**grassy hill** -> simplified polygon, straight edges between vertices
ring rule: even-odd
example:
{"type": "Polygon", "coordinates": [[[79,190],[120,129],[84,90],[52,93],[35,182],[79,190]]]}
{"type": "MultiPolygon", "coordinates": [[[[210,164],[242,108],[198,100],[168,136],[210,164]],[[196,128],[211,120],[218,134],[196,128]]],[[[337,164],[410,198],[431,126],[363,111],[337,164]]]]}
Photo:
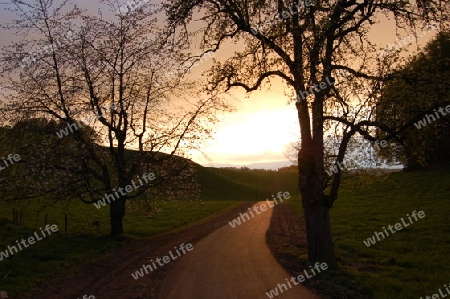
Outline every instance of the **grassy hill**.
{"type": "Polygon", "coordinates": [[[202,186],[202,194],[205,200],[211,199],[220,200],[234,198],[244,200],[265,200],[280,191],[288,191],[293,195],[298,194],[297,185],[297,174],[293,172],[259,171],[236,170],[232,169],[205,167],[198,166],[198,176],[202,186]]]}
{"type": "MultiPolygon", "coordinates": [[[[0,202],[0,251],[4,250],[10,245],[16,245],[15,241],[31,236],[47,223],[58,225],[59,231],[44,241],[34,244],[28,248],[0,262],[0,278],[7,276],[1,281],[2,288],[7,290],[11,296],[31,287],[55,271],[93,255],[111,250],[124,243],[109,237],[109,208],[96,209],[91,205],[84,204],[79,201],[48,202],[44,198],[24,201],[0,202]],[[23,225],[11,224],[13,209],[23,214],[23,225]],[[95,221],[100,221],[100,233],[90,224],[95,221]],[[68,226],[65,232],[65,218],[67,214],[68,226]]],[[[129,205],[124,220],[126,235],[124,242],[129,238],[143,238],[158,235],[194,223],[238,204],[243,201],[252,201],[257,198],[262,200],[279,191],[288,191],[295,192],[295,173],[260,172],[243,172],[223,169],[207,168],[197,165],[198,177],[201,187],[201,196],[199,201],[168,201],[150,202],[154,215],[145,214],[139,209],[129,205]]]]}
{"type": "MultiPolygon", "coordinates": [[[[450,224],[449,220],[450,210],[450,163],[415,172],[398,172],[376,177],[363,175],[345,177],[345,186],[331,211],[332,230],[339,264],[338,269],[323,272],[316,286],[328,294],[325,298],[393,298],[404,299],[426,297],[438,293],[439,287],[445,292],[444,285],[450,283],[450,224]],[[368,247],[363,243],[373,236],[375,232],[383,232],[389,225],[393,226],[404,218],[406,224],[410,223],[406,214],[423,210],[426,217],[417,221],[412,218],[413,224],[385,237],[368,247]]],[[[291,201],[301,216],[302,214],[299,197],[291,201]]],[[[306,263],[304,254],[298,258],[300,263],[306,263]]]]}
{"type": "MultiPolygon", "coordinates": [[[[47,223],[58,225],[59,231],[44,241],[38,243],[0,262],[0,278],[6,276],[0,285],[12,295],[29,288],[55,271],[90,256],[111,250],[123,243],[109,237],[109,207],[97,209],[93,206],[76,201],[68,201],[50,202],[44,198],[38,199],[6,202],[0,200],[0,251],[4,250],[10,245],[16,245],[15,241],[31,236],[47,223]],[[23,225],[11,224],[13,210],[20,211],[23,217],[23,225]],[[100,222],[100,231],[91,225],[95,220],[100,222]],[[67,216],[67,232],[65,228],[65,220],[67,216]]],[[[199,221],[245,201],[263,200],[280,191],[288,191],[295,194],[296,173],[261,172],[208,168],[196,164],[198,180],[201,186],[200,200],[165,201],[152,201],[148,203],[152,213],[143,213],[141,207],[135,207],[131,201],[127,208],[127,213],[124,219],[126,238],[143,238],[158,235],[199,221]]]]}

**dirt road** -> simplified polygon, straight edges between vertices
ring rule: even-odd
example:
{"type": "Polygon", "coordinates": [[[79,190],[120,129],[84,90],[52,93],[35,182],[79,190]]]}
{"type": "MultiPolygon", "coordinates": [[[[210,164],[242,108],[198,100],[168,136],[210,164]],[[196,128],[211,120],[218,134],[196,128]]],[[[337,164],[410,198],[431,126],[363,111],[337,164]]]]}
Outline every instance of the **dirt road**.
{"type": "MultiPolygon", "coordinates": [[[[265,241],[266,232],[269,226],[273,210],[269,209],[259,214],[253,212],[254,218],[248,213],[251,219],[233,228],[229,225],[224,226],[196,244],[191,252],[175,263],[166,275],[159,293],[158,299],[242,299],[271,298],[265,293],[277,288],[278,284],[286,284],[278,290],[279,296],[271,294],[274,298],[287,299],[299,299],[320,298],[301,284],[296,285],[291,281],[289,285],[285,279],[291,279],[290,275],[279,265],[272,255],[265,241]]],[[[257,203],[258,207],[265,202],[257,203]]]]}
{"type": "MultiPolygon", "coordinates": [[[[286,283],[285,279],[290,277],[276,262],[270,253],[265,243],[265,233],[272,213],[271,209],[235,228],[231,228],[227,223],[241,213],[246,212],[251,203],[244,203],[190,227],[158,237],[137,241],[110,252],[102,254],[58,272],[29,291],[14,297],[20,299],[74,299],[92,295],[97,299],[146,299],[157,298],[157,294],[160,293],[159,299],[174,298],[180,299],[199,298],[217,299],[224,298],[232,299],[236,298],[243,299],[268,298],[265,292],[276,288],[278,283],[286,283]],[[192,243],[194,248],[189,254],[154,271],[137,280],[130,275],[152,258],[161,257],[181,243],[192,243]],[[169,292],[171,288],[180,293],[179,298],[169,292]],[[165,297],[165,291],[170,293],[165,297]],[[169,275],[165,281],[165,275],[169,275]]],[[[290,209],[279,209],[283,206],[279,205],[272,209],[277,209],[276,226],[272,227],[271,242],[275,244],[299,245],[295,242],[305,242],[304,231],[294,213],[287,213],[290,209]]],[[[294,287],[273,298],[317,298],[294,287]]],[[[298,266],[295,260],[282,261],[289,269],[298,266]]]]}
{"type": "Polygon", "coordinates": [[[184,229],[164,235],[141,241],[135,241],[114,251],[99,255],[57,273],[43,283],[38,285],[28,292],[18,295],[16,299],[74,299],[92,295],[97,299],[146,299],[155,298],[155,292],[168,269],[170,269],[172,263],[158,269],[137,280],[132,279],[131,274],[152,258],[166,255],[168,251],[183,243],[193,243],[195,248],[197,242],[219,228],[225,225],[240,212],[245,212],[252,203],[243,203],[207,220],[184,229]]]}

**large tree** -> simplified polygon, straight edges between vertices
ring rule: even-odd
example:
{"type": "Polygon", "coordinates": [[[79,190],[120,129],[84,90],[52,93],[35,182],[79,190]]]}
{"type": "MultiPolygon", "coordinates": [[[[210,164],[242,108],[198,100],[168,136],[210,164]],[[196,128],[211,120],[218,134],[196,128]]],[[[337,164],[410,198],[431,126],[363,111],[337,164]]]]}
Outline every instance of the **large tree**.
{"type": "MultiPolygon", "coordinates": [[[[33,188],[24,188],[23,181],[10,177],[10,199],[50,196],[56,199],[78,198],[87,203],[95,203],[107,194],[116,194],[116,199],[110,203],[110,222],[112,235],[123,234],[123,220],[127,200],[146,194],[156,196],[152,191],[155,185],[163,185],[176,175],[188,176],[193,168],[173,155],[185,155],[189,149],[198,148],[200,141],[208,136],[215,120],[213,112],[224,107],[212,97],[204,98],[193,92],[195,84],[182,78],[192,64],[183,53],[183,44],[169,38],[158,26],[158,11],[152,4],[145,2],[138,6],[122,6],[116,1],[101,1],[104,10],[97,15],[93,15],[80,9],[68,1],[39,0],[27,1],[12,0],[7,7],[17,15],[17,19],[4,27],[15,32],[18,37],[17,42],[4,49],[2,69],[4,85],[7,89],[7,101],[2,110],[2,121],[12,126],[19,120],[31,117],[55,120],[56,124],[50,125],[59,131],[38,145],[26,144],[27,157],[24,170],[17,173],[28,179],[34,175],[34,179],[27,180],[33,188]],[[154,173],[154,180],[130,191],[116,191],[138,181],[145,174],[154,173]],[[83,128],[88,124],[96,134],[96,144],[83,128]],[[36,157],[32,158],[34,146],[36,157]]],[[[186,197],[194,195],[196,184],[192,181],[194,189],[182,185],[186,197]]],[[[168,191],[163,196],[178,198],[180,193],[168,191]]]]}
{"type": "MultiPolygon", "coordinates": [[[[387,148],[383,149],[379,152],[383,157],[388,158],[394,155],[399,157],[407,169],[414,169],[450,159],[450,141],[447,137],[450,133],[450,119],[445,108],[450,104],[450,32],[442,32],[426,45],[425,49],[416,55],[403,67],[396,72],[396,78],[385,85],[382,91],[382,96],[377,108],[377,119],[384,124],[393,124],[397,127],[402,127],[414,116],[419,115],[418,119],[414,126],[408,127],[397,136],[401,141],[403,146],[399,149],[387,148]],[[424,111],[429,115],[422,119],[419,118],[424,111]]],[[[384,138],[385,133],[380,131],[380,137],[384,138]]]]}
{"type": "MultiPolygon", "coordinates": [[[[341,141],[333,158],[336,163],[342,163],[350,140],[358,134],[371,141],[375,141],[377,124],[373,112],[383,82],[388,76],[392,62],[384,63],[391,57],[377,55],[378,48],[370,41],[368,33],[381,16],[393,17],[396,23],[391,27],[399,33],[417,31],[428,22],[447,22],[449,1],[420,0],[413,3],[406,1],[360,0],[315,0],[311,1],[293,0],[266,1],[262,0],[171,0],[165,2],[169,21],[168,28],[181,39],[189,39],[192,34],[189,30],[201,35],[203,51],[218,49],[230,40],[242,47],[226,60],[218,63],[210,70],[210,90],[228,90],[234,87],[244,88],[248,92],[258,90],[267,80],[278,78],[291,90],[298,116],[301,145],[298,155],[299,186],[305,215],[309,260],[314,261],[333,261],[335,256],[330,223],[329,211],[337,199],[341,178],[341,169],[331,177],[327,176],[324,166],[326,162],[324,132],[334,132],[341,141]]],[[[394,136],[394,128],[382,127],[394,136]]]]}

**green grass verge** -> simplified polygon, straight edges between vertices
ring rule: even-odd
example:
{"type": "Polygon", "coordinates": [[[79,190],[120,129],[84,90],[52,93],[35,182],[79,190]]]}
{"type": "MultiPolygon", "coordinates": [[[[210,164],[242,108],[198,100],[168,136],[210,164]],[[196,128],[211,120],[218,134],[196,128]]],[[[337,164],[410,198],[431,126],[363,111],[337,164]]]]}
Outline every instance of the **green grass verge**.
{"type": "Polygon", "coordinates": [[[44,215],[48,214],[48,224],[58,224],[59,231],[44,239],[35,243],[0,262],[0,280],[1,290],[7,290],[9,295],[13,296],[37,284],[56,271],[95,255],[109,251],[126,243],[128,239],[144,238],[162,234],[190,225],[236,205],[242,202],[236,201],[217,201],[167,202],[158,204],[160,211],[152,217],[146,217],[136,212],[129,212],[123,221],[126,232],[125,237],[118,240],[107,236],[108,230],[108,219],[109,208],[107,207],[98,210],[91,205],[86,205],[76,202],[69,204],[57,203],[44,209],[36,202],[28,201],[29,202],[0,203],[0,218],[7,217],[13,206],[18,209],[22,209],[26,215],[24,226],[13,225],[10,221],[0,219],[0,251],[4,251],[9,245],[16,245],[16,240],[26,239],[44,225],[44,215]],[[101,228],[103,235],[98,236],[95,230],[87,230],[86,213],[91,221],[100,220],[105,227],[101,228]],[[64,212],[69,215],[69,227],[68,232],[64,232],[64,212]],[[35,213],[37,209],[41,210],[37,228],[35,230],[35,213]]]}
{"type": "MultiPolygon", "coordinates": [[[[327,290],[329,294],[324,298],[417,298],[431,296],[437,293],[440,287],[445,293],[444,285],[450,283],[450,228],[448,219],[450,214],[450,164],[416,172],[399,172],[376,177],[368,176],[354,176],[346,178],[345,186],[331,211],[332,228],[338,263],[338,268],[323,272],[318,281],[319,288],[327,290]],[[414,211],[424,210],[426,216],[403,229],[368,247],[363,242],[374,235],[374,231],[381,232],[383,228],[400,222],[402,217],[407,221],[406,215],[414,211]]],[[[298,213],[302,215],[300,199],[291,202],[298,213]]],[[[305,262],[306,254],[300,257],[305,262]]]]}

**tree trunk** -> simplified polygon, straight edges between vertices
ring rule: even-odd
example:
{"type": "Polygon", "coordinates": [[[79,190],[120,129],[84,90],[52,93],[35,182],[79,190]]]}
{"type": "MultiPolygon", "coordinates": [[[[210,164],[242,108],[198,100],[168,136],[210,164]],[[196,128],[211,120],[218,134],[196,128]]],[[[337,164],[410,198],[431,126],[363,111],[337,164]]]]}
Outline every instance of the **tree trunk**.
{"type": "Polygon", "coordinates": [[[110,217],[111,235],[116,236],[123,234],[123,219],[125,215],[125,199],[121,197],[110,203],[110,217]]]}
{"type": "Polygon", "coordinates": [[[315,168],[324,169],[315,165],[314,161],[314,152],[311,150],[308,151],[308,145],[307,142],[299,153],[299,162],[298,166],[299,176],[299,188],[302,198],[302,205],[304,210],[306,230],[308,245],[308,260],[311,262],[326,262],[333,263],[335,260],[334,246],[332,236],[329,212],[332,205],[330,197],[324,194],[323,189],[323,175],[315,168]]]}
{"type": "Polygon", "coordinates": [[[329,212],[330,208],[324,205],[319,205],[309,206],[304,199],[303,205],[305,216],[306,229],[308,245],[308,258],[310,262],[335,262],[335,255],[330,222],[329,212]]]}

